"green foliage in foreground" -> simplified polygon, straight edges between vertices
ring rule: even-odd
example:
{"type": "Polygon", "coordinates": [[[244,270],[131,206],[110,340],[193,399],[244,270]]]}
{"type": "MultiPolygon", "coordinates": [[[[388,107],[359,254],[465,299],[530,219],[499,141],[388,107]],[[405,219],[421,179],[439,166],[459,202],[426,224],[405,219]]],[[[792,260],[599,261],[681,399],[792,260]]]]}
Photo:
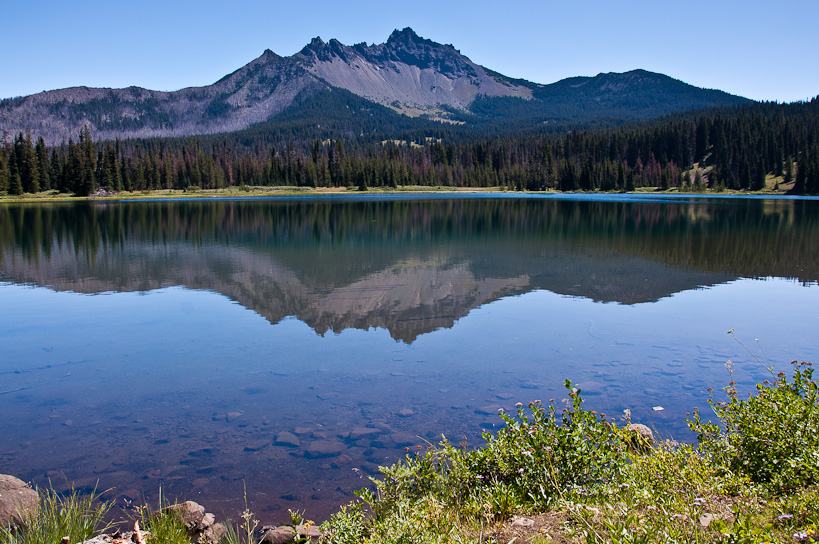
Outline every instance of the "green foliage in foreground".
{"type": "Polygon", "coordinates": [[[634,435],[601,414],[584,410],[579,390],[566,383],[570,399],[565,409],[558,411],[553,402],[544,407],[536,400],[526,409],[518,404],[517,414],[500,413],[506,425],[480,449],[467,451],[444,440],[440,445],[390,467],[382,467],[383,479],[375,481],[376,491],[360,490],[361,501],[348,505],[322,526],[325,542],[343,543],[510,542],[716,542],[725,543],[816,542],[819,523],[819,455],[817,389],[810,363],[794,363],[793,380],[782,373],[758,386],[756,395],[741,400],[732,383],[727,389],[728,401],[711,403],[720,424],[705,421],[699,412],[687,423],[700,437],[699,447],[663,442],[646,449],[636,444],[634,435]],[[516,533],[508,523],[516,514],[538,519],[537,529],[516,533]]]}
{"type": "Polygon", "coordinates": [[[187,544],[191,541],[187,527],[179,515],[175,512],[158,510],[153,512],[146,506],[138,509],[140,521],[140,527],[151,535],[151,542],[157,544],[187,544]]]}
{"type": "Polygon", "coordinates": [[[700,413],[695,413],[690,425],[699,435],[703,448],[711,457],[716,465],[727,471],[747,476],[756,483],[763,484],[780,493],[819,484],[819,409],[817,404],[819,389],[815,380],[811,363],[794,363],[793,380],[789,381],[785,372],[778,372],[772,383],[767,380],[757,386],[757,393],[746,400],[740,400],[733,381],[725,388],[729,401],[715,402],[712,397],[709,402],[721,423],[721,427],[712,422],[703,422],[700,413]]]}
{"type": "MultiPolygon", "coordinates": [[[[357,493],[361,500],[342,507],[322,528],[324,543],[350,544],[407,543],[471,543],[508,542],[649,543],[707,542],[743,544],[819,541],[819,401],[811,363],[794,363],[790,379],[783,371],[758,385],[756,393],[742,400],[732,381],[726,389],[726,401],[710,401],[719,425],[695,412],[687,424],[700,435],[698,446],[664,442],[648,446],[610,418],[582,408],[581,391],[566,381],[569,399],[564,409],[534,401],[527,408],[519,404],[515,413],[499,413],[506,425],[494,435],[485,433],[486,445],[473,451],[447,441],[382,470],[383,478],[375,481],[375,491],[364,489],[357,493]],[[510,523],[516,516],[526,516],[536,521],[527,529],[514,528],[510,523]]],[[[42,493],[40,510],[16,533],[0,528],[2,544],[55,544],[68,535],[72,544],[96,535],[111,504],[71,492],[64,497],[50,490],[42,493]]],[[[183,544],[189,541],[183,523],[174,516],[156,516],[143,509],[142,525],[151,532],[150,544],[183,544]]],[[[230,527],[222,540],[225,544],[253,544],[259,540],[252,514],[246,510],[239,527],[230,527]]],[[[293,515],[294,526],[304,522],[299,515],[293,515]]]]}
{"type": "Polygon", "coordinates": [[[0,526],[0,541],[4,544],[57,544],[66,536],[72,544],[89,539],[100,532],[104,532],[109,526],[102,523],[113,503],[99,500],[99,494],[81,494],[73,489],[67,494],[61,495],[53,490],[38,490],[40,503],[38,511],[25,516],[21,528],[14,532],[7,527],[0,526]]]}

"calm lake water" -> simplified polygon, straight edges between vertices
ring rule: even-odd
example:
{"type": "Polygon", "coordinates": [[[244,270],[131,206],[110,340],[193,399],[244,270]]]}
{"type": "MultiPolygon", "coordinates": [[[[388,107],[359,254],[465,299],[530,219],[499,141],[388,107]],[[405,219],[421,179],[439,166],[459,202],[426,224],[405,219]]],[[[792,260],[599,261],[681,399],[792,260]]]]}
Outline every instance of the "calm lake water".
{"type": "Polygon", "coordinates": [[[307,517],[322,520],[384,465],[442,438],[480,446],[481,432],[498,426],[497,410],[538,399],[565,399],[564,378],[580,385],[588,407],[621,418],[624,408],[668,438],[693,440],[683,419],[695,406],[706,407],[707,387],[722,388],[730,379],[725,362],[734,361],[734,377],[747,389],[767,373],[748,351],[786,371],[792,359],[817,360],[816,332],[819,328],[819,201],[807,199],[714,198],[613,196],[494,197],[359,197],[18,204],[0,206],[0,470],[43,486],[109,489],[120,505],[164,497],[197,500],[221,518],[238,516],[245,486],[250,507],[265,524],[288,521],[287,508],[305,510],[307,517]]]}

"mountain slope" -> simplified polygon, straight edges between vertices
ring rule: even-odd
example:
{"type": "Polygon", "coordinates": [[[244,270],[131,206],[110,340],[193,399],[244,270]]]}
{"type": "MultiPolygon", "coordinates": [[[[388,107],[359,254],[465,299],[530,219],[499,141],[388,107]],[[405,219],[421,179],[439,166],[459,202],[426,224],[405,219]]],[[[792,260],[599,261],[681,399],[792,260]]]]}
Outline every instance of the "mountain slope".
{"type": "Polygon", "coordinates": [[[183,136],[239,130],[268,119],[288,107],[299,94],[320,91],[328,86],[308,73],[300,64],[267,50],[258,58],[210,86],[184,89],[173,92],[159,92],[136,87],[114,89],[79,87],[50,91],[0,102],[0,129],[13,133],[29,129],[50,143],[57,143],[77,134],[81,126],[88,125],[95,137],[102,139],[163,136],[183,136]]]}
{"type": "MultiPolygon", "coordinates": [[[[451,45],[444,45],[422,38],[409,28],[393,32],[384,44],[346,46],[334,39],[326,43],[318,37],[292,57],[280,57],[268,49],[260,57],[209,86],[162,92],[140,88],[114,89],[76,87],[0,101],[0,130],[13,134],[29,129],[52,145],[76,136],[86,124],[95,139],[186,136],[237,131],[267,121],[292,118],[288,111],[311,109],[339,119],[348,115],[331,109],[348,107],[327,92],[333,89],[343,89],[371,102],[405,114],[478,126],[491,131],[528,129],[569,125],[582,126],[597,123],[614,124],[655,117],[675,111],[744,103],[749,100],[717,91],[700,89],[662,75],[643,71],[572,78],[548,85],[512,79],[475,64],[451,45]]],[[[390,122],[379,130],[386,133],[403,124],[390,122]]]]}
{"type": "Polygon", "coordinates": [[[478,96],[509,96],[532,98],[532,89],[489,71],[474,63],[450,45],[441,45],[422,38],[408,27],[401,31],[395,30],[384,44],[369,46],[359,44],[351,47],[340,44],[336,39],[326,43],[316,38],[294,57],[302,61],[310,72],[334,86],[343,88],[375,102],[409,112],[425,111],[445,106],[464,110],[478,96]]]}
{"type": "MultiPolygon", "coordinates": [[[[722,91],[698,88],[665,75],[642,70],[634,70],[623,73],[606,73],[591,77],[576,77],[565,79],[549,85],[541,85],[533,88],[532,100],[480,96],[469,105],[469,112],[473,114],[476,122],[493,122],[502,121],[534,126],[539,122],[551,125],[607,126],[651,119],[676,112],[719,106],[730,106],[752,103],[747,99],[731,95],[722,91]]],[[[469,122],[469,116],[458,115],[457,118],[469,122]]]]}

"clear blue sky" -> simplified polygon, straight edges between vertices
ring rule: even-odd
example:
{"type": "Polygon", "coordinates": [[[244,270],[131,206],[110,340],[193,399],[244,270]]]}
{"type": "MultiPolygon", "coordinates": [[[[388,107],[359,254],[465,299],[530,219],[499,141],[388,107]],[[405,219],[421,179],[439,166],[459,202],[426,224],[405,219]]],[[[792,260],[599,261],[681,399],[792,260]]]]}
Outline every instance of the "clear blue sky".
{"type": "Polygon", "coordinates": [[[285,57],[298,51],[314,37],[337,38],[343,43],[383,43],[394,29],[409,26],[425,38],[452,44],[475,62],[507,75],[547,84],[573,75],[592,76],[602,72],[620,72],[641,68],[662,73],[695,85],[721,90],[759,100],[796,101],[819,96],[819,3],[815,0],[646,1],[628,0],[499,1],[469,0],[290,1],[140,0],[135,2],[64,0],[0,0],[4,50],[0,83],[0,99],[70,86],[123,87],[134,85],[156,90],[176,90],[183,87],[208,85],[260,55],[267,48],[285,57]]]}

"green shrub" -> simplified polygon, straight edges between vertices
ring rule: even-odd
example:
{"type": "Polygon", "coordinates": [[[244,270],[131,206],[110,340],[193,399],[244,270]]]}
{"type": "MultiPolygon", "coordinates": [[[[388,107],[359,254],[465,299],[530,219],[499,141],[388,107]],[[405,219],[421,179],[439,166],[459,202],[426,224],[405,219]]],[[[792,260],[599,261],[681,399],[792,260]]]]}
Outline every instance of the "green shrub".
{"type": "Polygon", "coordinates": [[[376,494],[366,489],[356,493],[371,508],[371,516],[365,519],[362,508],[353,503],[324,525],[323,530],[340,542],[360,542],[363,537],[379,536],[374,541],[422,542],[437,539],[460,523],[492,526],[508,519],[514,514],[546,507],[565,495],[581,494],[591,496],[629,465],[628,440],[623,431],[594,412],[583,409],[580,391],[566,380],[570,401],[565,409],[559,412],[552,402],[545,408],[540,401],[531,402],[526,410],[520,402],[514,415],[501,410],[499,415],[507,425],[495,434],[485,433],[486,446],[475,450],[467,450],[444,439],[438,447],[432,447],[389,467],[380,467],[383,479],[375,480],[376,494]]]}
{"type": "Polygon", "coordinates": [[[690,428],[697,433],[702,449],[725,469],[749,477],[753,482],[767,485],[776,492],[785,492],[819,483],[819,408],[817,404],[819,387],[814,379],[811,363],[793,361],[793,379],[789,381],[785,372],[779,372],[770,383],[769,379],[757,385],[755,394],[746,399],[740,399],[733,380],[725,389],[728,401],[716,401],[711,397],[708,402],[722,425],[705,421],[697,411],[688,422],[690,428]]]}
{"type": "MultiPolygon", "coordinates": [[[[516,413],[499,412],[506,425],[494,435],[485,433],[486,445],[471,452],[446,441],[382,470],[374,492],[365,489],[357,493],[372,511],[366,516],[364,503],[350,504],[322,527],[328,542],[508,542],[513,534],[502,528],[512,515],[551,512],[547,517],[558,520],[547,530],[560,541],[613,542],[706,542],[739,543],[816,541],[819,519],[816,485],[819,468],[817,390],[810,363],[795,363],[793,380],[780,373],[772,382],[762,382],[750,399],[740,400],[733,381],[727,389],[727,402],[711,402],[719,422],[705,422],[697,411],[688,424],[700,434],[700,447],[665,441],[640,449],[630,448],[630,435],[603,416],[583,409],[579,390],[566,381],[570,399],[564,411],[537,401],[517,407],[516,413]]],[[[541,542],[540,533],[523,536],[522,541],[541,542]]]]}
{"type": "Polygon", "coordinates": [[[592,493],[596,485],[611,478],[625,466],[628,439],[625,433],[596,412],[583,409],[580,389],[574,388],[567,379],[564,385],[569,391],[569,402],[567,407],[559,413],[553,402],[544,408],[539,400],[530,403],[527,412],[519,402],[515,416],[501,411],[500,416],[507,425],[494,436],[485,432],[486,447],[471,453],[468,457],[470,471],[482,476],[486,482],[502,482],[511,486],[513,492],[535,503],[544,501],[549,502],[560,494],[573,489],[582,488],[585,493],[592,493]]]}
{"type": "Polygon", "coordinates": [[[364,503],[358,502],[341,507],[339,511],[334,514],[329,521],[325,522],[321,527],[323,540],[337,544],[359,544],[363,541],[364,535],[365,522],[364,503]]]}

